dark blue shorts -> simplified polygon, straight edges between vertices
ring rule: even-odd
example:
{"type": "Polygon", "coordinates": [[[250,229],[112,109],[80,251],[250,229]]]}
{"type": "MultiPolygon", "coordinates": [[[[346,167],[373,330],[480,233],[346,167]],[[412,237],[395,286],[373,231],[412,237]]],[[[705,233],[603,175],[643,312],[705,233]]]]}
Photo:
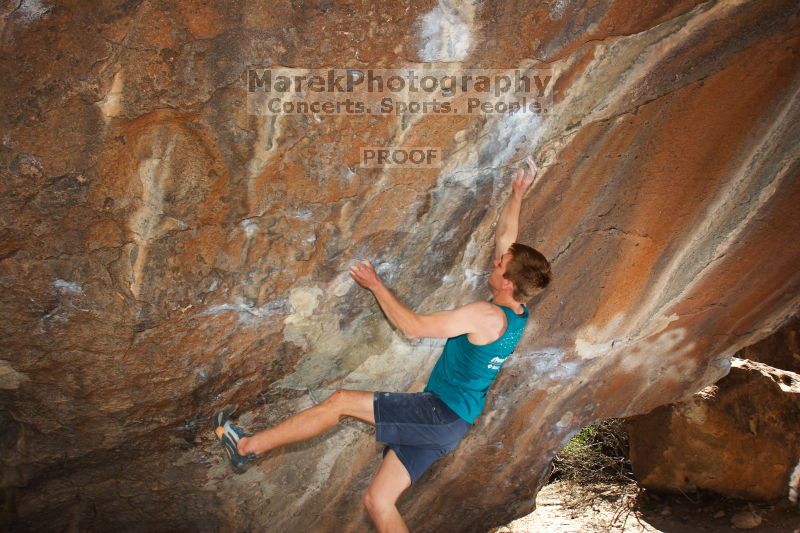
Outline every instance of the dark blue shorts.
{"type": "Polygon", "coordinates": [[[376,432],[376,440],[387,444],[383,451],[384,457],[390,448],[394,450],[398,457],[409,473],[413,484],[441,456],[455,449],[471,425],[456,414],[440,399],[433,392],[404,393],[388,392],[374,392],[373,403],[376,432]]]}

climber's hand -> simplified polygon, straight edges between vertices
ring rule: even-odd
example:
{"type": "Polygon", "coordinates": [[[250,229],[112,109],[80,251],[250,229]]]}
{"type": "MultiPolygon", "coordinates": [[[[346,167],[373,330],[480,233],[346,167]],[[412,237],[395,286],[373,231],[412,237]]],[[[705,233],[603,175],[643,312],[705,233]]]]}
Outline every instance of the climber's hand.
{"type": "Polygon", "coordinates": [[[382,282],[369,260],[362,262],[357,260],[355,265],[351,267],[350,274],[353,279],[363,287],[372,290],[382,285],[382,282]]]}
{"type": "Polygon", "coordinates": [[[521,198],[525,192],[535,180],[538,174],[538,169],[532,158],[529,157],[525,159],[528,166],[528,170],[521,168],[519,169],[515,178],[512,184],[512,193],[521,198]]]}

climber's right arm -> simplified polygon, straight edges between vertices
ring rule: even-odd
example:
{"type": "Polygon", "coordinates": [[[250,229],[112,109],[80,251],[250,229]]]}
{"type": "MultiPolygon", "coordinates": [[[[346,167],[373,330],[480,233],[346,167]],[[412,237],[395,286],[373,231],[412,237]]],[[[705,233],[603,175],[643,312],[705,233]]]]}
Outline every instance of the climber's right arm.
{"type": "Polygon", "coordinates": [[[369,261],[362,264],[357,261],[351,270],[351,277],[361,285],[371,290],[388,320],[408,338],[447,338],[480,331],[486,328],[486,324],[497,318],[493,305],[485,301],[474,302],[452,310],[441,311],[425,315],[418,314],[402,304],[390,290],[385,287],[369,261]]]}
{"type": "Polygon", "coordinates": [[[497,224],[495,236],[495,259],[501,259],[513,242],[517,241],[521,205],[525,192],[534,181],[539,170],[529,156],[526,160],[529,169],[520,168],[512,184],[512,191],[502,210],[497,224]]]}
{"type": "Polygon", "coordinates": [[[385,287],[368,259],[364,262],[358,261],[351,268],[350,274],[353,279],[363,287],[372,291],[388,320],[396,327],[408,336],[416,321],[416,313],[404,305],[385,287]]]}

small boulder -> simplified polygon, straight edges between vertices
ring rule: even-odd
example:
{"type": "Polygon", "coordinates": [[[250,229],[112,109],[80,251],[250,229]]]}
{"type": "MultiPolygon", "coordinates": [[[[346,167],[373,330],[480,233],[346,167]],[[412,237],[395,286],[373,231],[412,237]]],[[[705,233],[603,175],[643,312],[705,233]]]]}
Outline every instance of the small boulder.
{"type": "Polygon", "coordinates": [[[749,510],[737,513],[731,517],[731,526],[737,529],[751,529],[759,526],[762,522],[762,517],[757,513],[749,510]]]}
{"type": "Polygon", "coordinates": [[[760,500],[770,500],[790,495],[790,484],[796,481],[791,475],[800,460],[800,375],[748,360],[734,358],[729,375],[697,393],[688,401],[659,407],[647,414],[628,418],[631,461],[635,477],[645,488],[670,492],[683,492],[705,489],[729,497],[760,500]]]}

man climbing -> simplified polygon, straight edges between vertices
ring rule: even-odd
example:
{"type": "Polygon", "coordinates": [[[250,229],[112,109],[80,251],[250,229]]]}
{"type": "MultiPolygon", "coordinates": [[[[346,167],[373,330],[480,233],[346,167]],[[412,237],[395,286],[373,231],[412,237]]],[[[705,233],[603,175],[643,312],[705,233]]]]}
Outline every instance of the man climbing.
{"type": "Polygon", "coordinates": [[[383,284],[369,261],[356,263],[349,272],[355,281],[372,292],[390,323],[410,338],[448,338],[423,392],[407,393],[337,390],[323,402],[288,418],[276,426],[251,434],[233,423],[227,411],[219,411],[214,418],[214,428],[234,467],[241,471],[259,456],[275,448],[314,437],[336,426],[343,417],[353,417],[376,426],[376,440],[386,444],[381,464],[365,494],[364,503],[379,532],[408,531],[396,507],[397,498],[441,456],[454,450],[483,408],[488,389],[519,340],[529,315],[525,302],[548,285],[551,278],[550,265],[542,254],[530,247],[516,242],[521,204],[525,192],[535,179],[537,170],[532,160],[528,158],[529,173],[521,168],[512,184],[512,193],[503,208],[496,228],[494,268],[488,280],[492,301],[476,301],[451,310],[420,315],[404,306],[383,284]]]}

